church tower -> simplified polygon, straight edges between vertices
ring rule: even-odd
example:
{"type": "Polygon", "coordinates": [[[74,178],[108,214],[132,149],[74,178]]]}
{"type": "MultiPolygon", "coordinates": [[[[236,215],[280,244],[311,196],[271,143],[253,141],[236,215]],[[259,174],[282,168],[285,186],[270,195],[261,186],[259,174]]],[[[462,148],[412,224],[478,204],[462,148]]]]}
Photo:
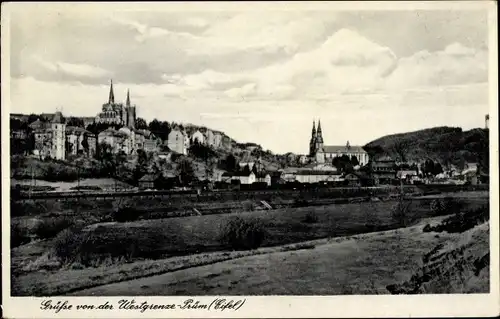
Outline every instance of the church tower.
{"type": "Polygon", "coordinates": [[[127,90],[126,106],[125,107],[127,116],[126,123],[127,127],[134,129],[135,128],[136,114],[136,107],[131,105],[130,96],[130,90],[127,90]]]}
{"type": "Polygon", "coordinates": [[[312,131],[309,148],[309,154],[310,156],[314,156],[315,151],[316,135],[315,121],[313,119],[313,124],[312,131]]]}
{"type": "Polygon", "coordinates": [[[114,96],[113,83],[111,78],[110,90],[109,95],[108,104],[114,104],[114,96]]]}
{"type": "Polygon", "coordinates": [[[321,150],[323,147],[323,141],[321,125],[320,120],[318,122],[318,126],[316,138],[315,145],[315,151],[321,150]]]}

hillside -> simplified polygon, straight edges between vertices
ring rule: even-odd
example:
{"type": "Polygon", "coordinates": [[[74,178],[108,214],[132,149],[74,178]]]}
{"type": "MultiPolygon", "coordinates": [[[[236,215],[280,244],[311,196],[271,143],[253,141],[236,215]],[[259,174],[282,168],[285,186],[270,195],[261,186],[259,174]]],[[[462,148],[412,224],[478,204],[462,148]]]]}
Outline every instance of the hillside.
{"type": "Polygon", "coordinates": [[[405,133],[385,136],[375,140],[364,146],[365,150],[369,153],[371,158],[383,155],[388,155],[400,161],[415,162],[421,162],[427,159],[431,159],[440,163],[444,166],[451,164],[461,167],[467,162],[475,162],[480,163],[482,167],[488,167],[489,149],[489,130],[478,128],[463,132],[461,128],[451,127],[437,127],[428,129],[405,133]]]}

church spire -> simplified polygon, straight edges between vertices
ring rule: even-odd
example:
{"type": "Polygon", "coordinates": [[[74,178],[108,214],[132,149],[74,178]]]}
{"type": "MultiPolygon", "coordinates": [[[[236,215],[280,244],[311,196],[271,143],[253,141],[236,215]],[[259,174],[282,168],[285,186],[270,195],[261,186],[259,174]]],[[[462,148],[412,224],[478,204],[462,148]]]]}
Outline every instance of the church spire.
{"type": "Polygon", "coordinates": [[[111,83],[110,87],[109,98],[108,103],[110,104],[114,104],[114,99],[113,84],[112,80],[111,78],[111,83]]]}
{"type": "Polygon", "coordinates": [[[315,122],[313,119],[312,135],[312,137],[315,137],[316,133],[315,122]]]}
{"type": "Polygon", "coordinates": [[[130,91],[128,88],[127,93],[126,106],[129,107],[131,106],[130,99],[130,91]]]}
{"type": "Polygon", "coordinates": [[[320,120],[318,120],[317,137],[317,141],[315,142],[322,144],[323,142],[322,132],[320,120]]]}

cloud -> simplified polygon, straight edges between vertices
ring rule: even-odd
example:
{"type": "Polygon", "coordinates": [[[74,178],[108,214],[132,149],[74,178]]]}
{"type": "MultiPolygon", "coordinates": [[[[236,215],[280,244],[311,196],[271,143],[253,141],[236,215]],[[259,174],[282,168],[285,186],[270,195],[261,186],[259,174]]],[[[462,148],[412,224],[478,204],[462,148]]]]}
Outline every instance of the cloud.
{"type": "Polygon", "coordinates": [[[85,64],[79,64],[63,62],[50,62],[45,60],[38,56],[32,56],[33,61],[47,70],[54,73],[60,73],[72,76],[78,78],[82,77],[87,78],[102,78],[111,76],[112,74],[110,71],[97,67],[85,64]]]}
{"type": "Polygon", "coordinates": [[[398,61],[398,66],[387,80],[387,87],[391,89],[397,89],[424,86],[440,86],[487,82],[488,76],[488,55],[486,50],[468,48],[458,43],[454,43],[447,46],[444,50],[434,52],[420,51],[408,57],[402,58],[398,61]]]}

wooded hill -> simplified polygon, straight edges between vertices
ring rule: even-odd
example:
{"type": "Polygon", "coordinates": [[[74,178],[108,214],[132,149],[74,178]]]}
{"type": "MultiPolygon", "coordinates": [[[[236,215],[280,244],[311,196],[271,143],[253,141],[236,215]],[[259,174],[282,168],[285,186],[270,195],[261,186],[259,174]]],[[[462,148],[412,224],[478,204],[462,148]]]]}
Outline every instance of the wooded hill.
{"type": "Polygon", "coordinates": [[[383,155],[388,155],[399,161],[413,163],[420,163],[428,159],[439,162],[443,167],[447,167],[452,164],[462,168],[466,162],[474,162],[479,163],[483,170],[487,172],[489,164],[489,130],[478,128],[465,131],[458,127],[437,127],[411,132],[384,136],[369,143],[363,147],[369,154],[371,158],[376,158],[383,155]]]}

